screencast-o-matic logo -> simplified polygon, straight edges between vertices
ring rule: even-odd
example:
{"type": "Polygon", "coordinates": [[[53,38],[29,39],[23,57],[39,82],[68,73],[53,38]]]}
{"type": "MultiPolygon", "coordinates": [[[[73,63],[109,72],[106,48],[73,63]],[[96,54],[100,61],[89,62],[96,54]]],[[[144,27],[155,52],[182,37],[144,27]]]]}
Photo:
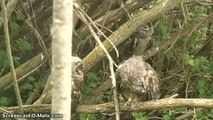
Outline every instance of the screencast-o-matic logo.
{"type": "Polygon", "coordinates": [[[0,118],[63,118],[63,115],[61,114],[55,114],[41,113],[30,113],[28,114],[2,114],[1,113],[0,118]]]}

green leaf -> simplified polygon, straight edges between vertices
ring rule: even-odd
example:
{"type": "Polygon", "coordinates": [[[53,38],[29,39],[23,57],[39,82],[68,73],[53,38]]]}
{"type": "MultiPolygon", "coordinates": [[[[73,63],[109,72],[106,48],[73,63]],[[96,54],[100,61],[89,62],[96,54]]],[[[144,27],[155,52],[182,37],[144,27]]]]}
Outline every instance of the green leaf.
{"type": "Polygon", "coordinates": [[[17,42],[19,49],[23,52],[28,52],[32,50],[32,45],[25,40],[23,39],[19,39],[17,42]]]}
{"type": "Polygon", "coordinates": [[[196,62],[192,59],[190,59],[186,62],[188,62],[188,64],[194,67],[196,66],[195,63],[196,62]]]}
{"type": "Polygon", "coordinates": [[[80,120],[97,120],[96,115],[94,114],[80,114],[80,120]]]}
{"type": "Polygon", "coordinates": [[[15,33],[16,32],[17,32],[20,27],[20,25],[15,22],[11,22],[11,26],[15,33]]]}
{"type": "Polygon", "coordinates": [[[206,57],[201,56],[199,57],[198,57],[200,62],[203,63],[209,63],[209,62],[206,57]]]}
{"type": "Polygon", "coordinates": [[[89,86],[84,85],[83,87],[84,89],[83,88],[81,92],[83,92],[81,93],[87,96],[93,95],[92,94],[92,88],[89,86]]]}
{"type": "Polygon", "coordinates": [[[133,116],[135,120],[148,120],[148,119],[145,114],[144,112],[133,112],[132,115],[133,116]]]}
{"type": "Polygon", "coordinates": [[[209,73],[212,74],[213,74],[213,63],[212,61],[209,65],[208,70],[209,73]]]}
{"type": "Polygon", "coordinates": [[[93,82],[94,83],[90,83],[90,87],[94,88],[98,85],[97,84],[93,82]]]}
{"type": "Polygon", "coordinates": [[[7,56],[6,51],[2,50],[0,50],[0,67],[6,66],[5,65],[6,61],[8,61],[8,60],[7,56]]]}
{"type": "Polygon", "coordinates": [[[3,97],[0,98],[0,105],[3,106],[7,106],[9,105],[14,101],[10,98],[8,98],[3,96],[3,97]]]}
{"type": "Polygon", "coordinates": [[[155,28],[155,33],[157,33],[160,37],[162,39],[166,36],[167,30],[167,26],[165,25],[160,21],[158,21],[157,23],[156,21],[155,28]]]}
{"type": "Polygon", "coordinates": [[[19,66],[21,64],[20,60],[22,59],[19,57],[13,57],[14,64],[17,66],[19,66]]]}
{"type": "Polygon", "coordinates": [[[33,85],[28,83],[25,83],[23,84],[19,87],[23,90],[32,90],[33,89],[33,85]]]}
{"type": "Polygon", "coordinates": [[[170,50],[165,53],[165,54],[168,59],[173,58],[175,58],[174,53],[170,50]]]}
{"type": "Polygon", "coordinates": [[[30,81],[34,81],[36,79],[34,78],[35,77],[29,76],[26,78],[30,81]]]}
{"type": "MultiPolygon", "coordinates": [[[[0,68],[3,68],[4,66],[4,69],[9,70],[10,69],[9,64],[9,62],[6,51],[2,50],[0,50],[0,68]]],[[[21,64],[20,61],[21,58],[19,57],[13,56],[13,60],[15,65],[17,65],[17,66],[21,64]]]]}
{"type": "Polygon", "coordinates": [[[3,68],[4,66],[4,69],[9,70],[10,66],[9,68],[9,63],[6,51],[2,50],[0,50],[0,68],[3,68]]]}
{"type": "Polygon", "coordinates": [[[93,81],[99,81],[100,79],[97,75],[97,74],[90,72],[86,75],[88,80],[93,81]]]}
{"type": "Polygon", "coordinates": [[[201,97],[205,97],[206,95],[206,89],[205,91],[206,85],[206,81],[201,79],[199,81],[198,79],[197,89],[198,87],[199,96],[201,97]]]}

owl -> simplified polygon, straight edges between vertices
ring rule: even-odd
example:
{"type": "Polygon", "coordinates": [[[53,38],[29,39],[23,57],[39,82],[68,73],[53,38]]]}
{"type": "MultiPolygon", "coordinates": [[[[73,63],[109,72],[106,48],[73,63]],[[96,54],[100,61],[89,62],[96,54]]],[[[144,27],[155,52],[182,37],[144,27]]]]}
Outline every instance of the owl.
{"type": "Polygon", "coordinates": [[[124,99],[128,101],[124,104],[127,105],[133,105],[139,102],[149,100],[154,100],[159,99],[160,94],[159,85],[159,81],[155,71],[148,63],[144,62],[142,56],[133,56],[122,63],[124,64],[119,65],[118,69],[117,70],[118,76],[119,76],[121,80],[120,79],[119,91],[124,98],[124,99]]]}
{"type": "Polygon", "coordinates": [[[83,67],[83,63],[82,60],[78,57],[72,57],[72,84],[71,82],[72,86],[72,103],[71,101],[72,107],[72,113],[74,112],[77,106],[80,96],[81,92],[80,91],[81,85],[83,84],[84,80],[84,75],[82,71],[84,66],[83,67]]]}

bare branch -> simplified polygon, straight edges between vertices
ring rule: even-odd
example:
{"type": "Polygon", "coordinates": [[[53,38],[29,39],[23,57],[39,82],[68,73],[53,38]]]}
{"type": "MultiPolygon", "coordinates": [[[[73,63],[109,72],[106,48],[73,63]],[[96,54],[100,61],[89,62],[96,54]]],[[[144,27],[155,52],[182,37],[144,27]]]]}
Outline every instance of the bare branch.
{"type": "MultiPolygon", "coordinates": [[[[94,27],[100,31],[93,21],[92,21],[90,17],[86,15],[86,14],[78,5],[77,3],[75,6],[77,8],[78,8],[79,15],[80,17],[86,24],[88,26],[91,33],[95,39],[96,41],[99,45],[106,55],[109,61],[109,64],[111,76],[113,88],[113,92],[115,105],[116,116],[116,120],[120,120],[119,110],[117,93],[116,82],[115,74],[113,66],[114,62],[112,58],[105,47],[104,46],[99,38],[89,23],[90,21],[94,27]],[[85,15],[87,18],[87,19],[83,16],[85,15]],[[89,19],[89,22],[86,20],[89,19]]],[[[101,33],[104,35],[102,32],[101,33]]]]}
{"type": "MultiPolygon", "coordinates": [[[[136,111],[153,110],[166,108],[185,107],[189,107],[208,108],[213,108],[213,99],[202,99],[196,98],[192,99],[176,98],[164,98],[166,99],[162,99],[154,101],[141,102],[134,106],[134,107],[129,106],[124,106],[125,103],[121,103],[119,104],[120,108],[120,111],[124,112],[126,111],[131,112],[136,111]]],[[[77,109],[77,112],[80,113],[107,113],[105,112],[111,113],[115,111],[114,108],[114,103],[112,102],[108,103],[107,103],[92,105],[79,105],[77,109]]],[[[51,106],[52,105],[47,104],[44,104],[40,105],[25,105],[23,106],[25,114],[26,113],[33,113],[31,112],[37,113],[46,112],[46,113],[50,112],[51,106]]],[[[18,113],[18,107],[3,107],[4,110],[10,111],[14,113],[18,113]]]]}
{"type": "Polygon", "coordinates": [[[175,120],[184,120],[189,117],[193,115],[195,112],[195,111],[199,111],[203,109],[204,108],[198,108],[194,110],[192,110],[182,115],[175,118],[175,120]]]}
{"type": "MultiPolygon", "coordinates": [[[[209,108],[213,108],[213,99],[193,99],[175,98],[164,98],[166,99],[162,99],[154,101],[141,102],[134,106],[135,107],[129,106],[128,106],[123,105],[126,103],[121,103],[119,104],[120,108],[120,110],[124,112],[125,111],[131,112],[135,111],[152,110],[166,108],[183,107],[198,107],[209,108]]],[[[81,105],[77,108],[77,112],[82,113],[97,113],[114,112],[114,104],[112,103],[103,103],[105,104],[91,105],[81,105]]]]}
{"type": "Polygon", "coordinates": [[[8,27],[8,17],[6,8],[5,3],[5,1],[3,0],[1,0],[1,4],[3,12],[3,22],[4,30],[6,45],[7,50],[7,54],[9,62],[11,72],[13,77],[14,87],[15,92],[18,106],[19,106],[19,110],[20,110],[19,112],[23,114],[23,109],[22,105],[23,106],[21,97],[18,85],[18,81],[17,79],[15,70],[13,60],[11,48],[10,41],[10,37],[8,27]]]}

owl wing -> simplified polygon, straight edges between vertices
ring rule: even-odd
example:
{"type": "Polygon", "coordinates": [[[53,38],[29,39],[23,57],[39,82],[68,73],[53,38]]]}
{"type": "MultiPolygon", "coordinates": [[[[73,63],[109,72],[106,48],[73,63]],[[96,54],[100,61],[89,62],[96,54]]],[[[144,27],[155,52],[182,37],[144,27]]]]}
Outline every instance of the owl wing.
{"type": "Polygon", "coordinates": [[[144,84],[144,77],[143,77],[146,73],[147,75],[145,68],[144,70],[144,65],[143,61],[139,61],[137,60],[133,57],[134,58],[131,58],[125,61],[117,71],[119,72],[119,75],[121,79],[121,87],[125,88],[130,89],[130,91],[138,93],[138,94],[146,92],[146,88],[147,88],[144,84]]]}
{"type": "Polygon", "coordinates": [[[159,80],[157,76],[156,71],[147,63],[145,63],[146,68],[148,71],[147,80],[146,80],[148,83],[148,90],[150,94],[150,97],[148,98],[153,99],[155,100],[160,98],[160,93],[159,84],[159,80]]]}
{"type": "Polygon", "coordinates": [[[133,57],[125,61],[119,69],[118,71],[121,78],[121,87],[125,88],[123,89],[128,89],[132,92],[141,95],[147,94],[148,95],[148,99],[158,99],[159,97],[159,81],[156,74],[155,70],[147,63],[142,60],[138,57],[133,57]]]}

